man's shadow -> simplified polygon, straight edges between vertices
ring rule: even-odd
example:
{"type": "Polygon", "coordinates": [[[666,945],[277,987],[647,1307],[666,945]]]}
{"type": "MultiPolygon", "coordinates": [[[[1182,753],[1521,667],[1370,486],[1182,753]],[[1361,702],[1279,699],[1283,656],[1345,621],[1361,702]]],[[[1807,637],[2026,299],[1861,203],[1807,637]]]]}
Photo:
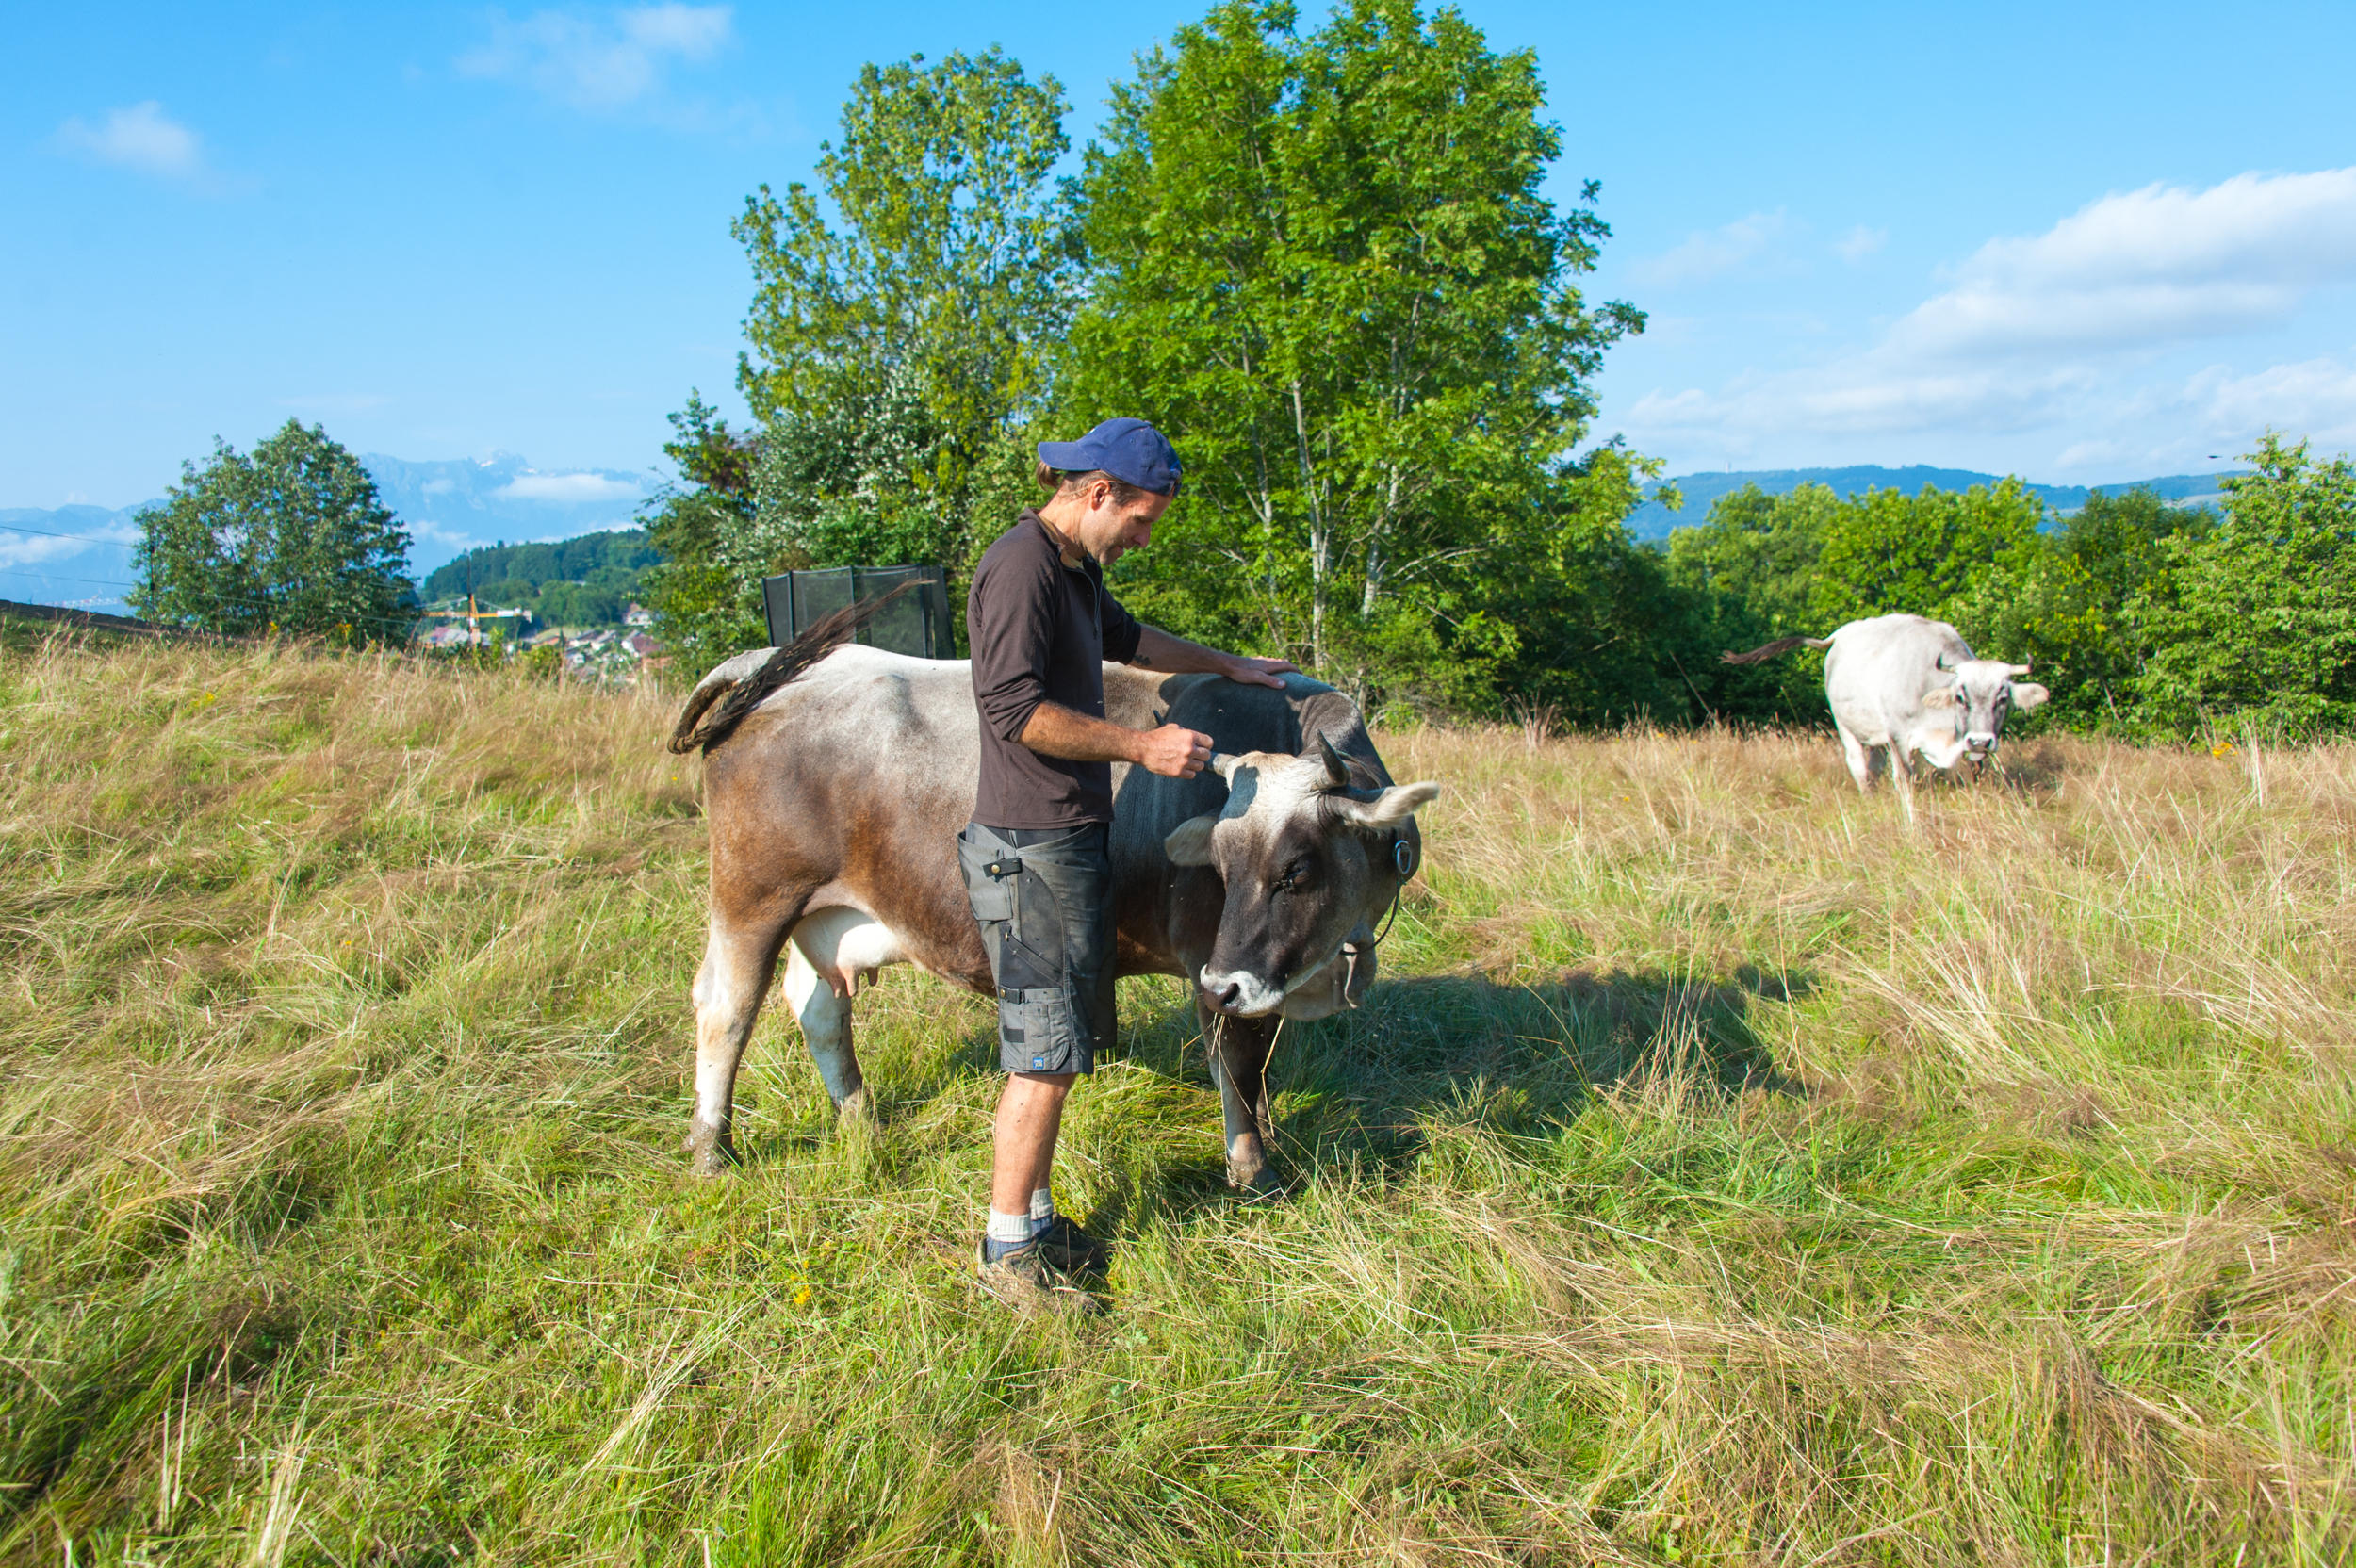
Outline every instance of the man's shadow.
{"type": "MultiPolygon", "coordinates": [[[[1453,1125],[1529,1135],[1575,1117],[1600,1096],[1660,1088],[1728,1104],[1748,1093],[1800,1094],[1803,1086],[1778,1070],[1751,1021],[1757,1003],[1805,998],[1815,985],[1807,972],[1772,973],[1746,965],[1727,983],[1713,983],[1661,972],[1570,972],[1549,979],[1507,984],[1476,975],[1408,977],[1379,982],[1357,1009],[1315,1022],[1287,1022],[1277,1040],[1268,1071],[1278,1158],[1291,1185],[1347,1171],[1389,1182],[1404,1175],[1437,1133],[1453,1125]]],[[[1158,1160],[1132,1167],[1097,1203],[1088,1223],[1104,1234],[1128,1229],[1150,1213],[1172,1214],[1230,1200],[1215,1098],[1196,1153],[1164,1148],[1158,1160]]],[[[1124,993],[1121,1057],[1137,1068],[1209,1091],[1213,1086],[1191,1001],[1133,988],[1124,993]],[[1134,1011],[1149,993],[1161,1004],[1149,1012],[1134,1011]]]]}

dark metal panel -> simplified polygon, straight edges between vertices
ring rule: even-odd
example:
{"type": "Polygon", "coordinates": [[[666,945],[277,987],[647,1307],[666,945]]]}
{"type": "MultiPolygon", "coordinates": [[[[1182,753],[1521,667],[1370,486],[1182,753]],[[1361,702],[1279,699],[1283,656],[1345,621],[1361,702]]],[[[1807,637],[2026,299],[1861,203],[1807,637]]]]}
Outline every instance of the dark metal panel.
{"type": "Polygon", "coordinates": [[[771,645],[782,646],[819,619],[852,603],[882,596],[913,578],[921,586],[876,614],[859,630],[857,641],[917,657],[945,659],[956,657],[945,571],[938,565],[908,565],[859,566],[790,572],[763,579],[764,608],[771,645]]]}

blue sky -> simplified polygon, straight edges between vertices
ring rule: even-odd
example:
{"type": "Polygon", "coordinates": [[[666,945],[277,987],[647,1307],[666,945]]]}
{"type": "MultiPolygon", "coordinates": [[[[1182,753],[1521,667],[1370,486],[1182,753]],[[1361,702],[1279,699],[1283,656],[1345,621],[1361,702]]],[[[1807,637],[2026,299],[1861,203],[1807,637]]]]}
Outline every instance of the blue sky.
{"type": "MultiPolygon", "coordinates": [[[[748,277],[727,225],[755,184],[804,177],[861,61],[998,44],[1067,85],[1081,142],[1133,54],[1200,13],[1196,7],[866,5],[857,6],[41,7],[13,13],[0,79],[0,507],[149,499],[219,434],[242,447],[296,415],[359,449],[419,460],[516,451],[543,469],[646,469],[689,385],[733,405],[732,368],[748,277]]],[[[2356,445],[2356,127],[2344,71],[2356,53],[2356,8],[2279,6],[2265,13],[2175,6],[1586,7],[1477,1],[1463,8],[1498,47],[1534,47],[1566,138],[1557,193],[1596,177],[1613,236],[1592,288],[1652,311],[1654,330],[1609,360],[1600,425],[1680,470],[1922,461],[2086,482],[2217,466],[2269,423],[2336,450],[2356,445]]]]}

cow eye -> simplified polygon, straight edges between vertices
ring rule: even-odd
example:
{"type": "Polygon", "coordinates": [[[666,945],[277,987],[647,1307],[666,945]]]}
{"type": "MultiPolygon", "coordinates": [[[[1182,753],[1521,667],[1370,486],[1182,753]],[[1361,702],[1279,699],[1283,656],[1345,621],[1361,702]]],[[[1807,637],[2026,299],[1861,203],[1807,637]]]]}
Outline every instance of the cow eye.
{"type": "Polygon", "coordinates": [[[1309,868],[1306,858],[1295,860],[1288,865],[1272,888],[1276,891],[1285,891],[1294,889],[1308,875],[1309,868]]]}

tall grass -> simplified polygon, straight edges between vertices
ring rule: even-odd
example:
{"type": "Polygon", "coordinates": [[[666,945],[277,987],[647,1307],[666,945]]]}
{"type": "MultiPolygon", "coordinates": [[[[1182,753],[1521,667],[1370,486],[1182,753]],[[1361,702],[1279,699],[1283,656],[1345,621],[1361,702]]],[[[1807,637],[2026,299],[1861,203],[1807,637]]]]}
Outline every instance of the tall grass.
{"type": "Polygon", "coordinates": [[[968,1562],[2328,1563],[2356,1544],[2355,748],[2214,756],[2054,741],[2016,747],[2007,780],[1931,791],[1919,834],[1850,788],[1829,738],[1422,730],[1381,739],[1396,774],[1448,782],[1368,1006],[1280,1038],[1276,1117],[1296,1195],[1250,1204],[1223,1190],[1216,1102],[1176,985],[1124,982],[1122,1054],[1074,1096],[1057,1197],[1118,1245],[1101,1319],[1016,1320],[969,1282],[995,1085],[988,1005],[903,970],[861,1000],[859,1028],[878,1119],[838,1134],[789,1018],[764,1021],[740,1102],[741,1170],[698,1184],[681,1158],[704,855],[695,771],[661,752],[667,703],[280,649],[123,649],[54,639],[0,654],[0,1554],[30,1563],[968,1562]]]}

